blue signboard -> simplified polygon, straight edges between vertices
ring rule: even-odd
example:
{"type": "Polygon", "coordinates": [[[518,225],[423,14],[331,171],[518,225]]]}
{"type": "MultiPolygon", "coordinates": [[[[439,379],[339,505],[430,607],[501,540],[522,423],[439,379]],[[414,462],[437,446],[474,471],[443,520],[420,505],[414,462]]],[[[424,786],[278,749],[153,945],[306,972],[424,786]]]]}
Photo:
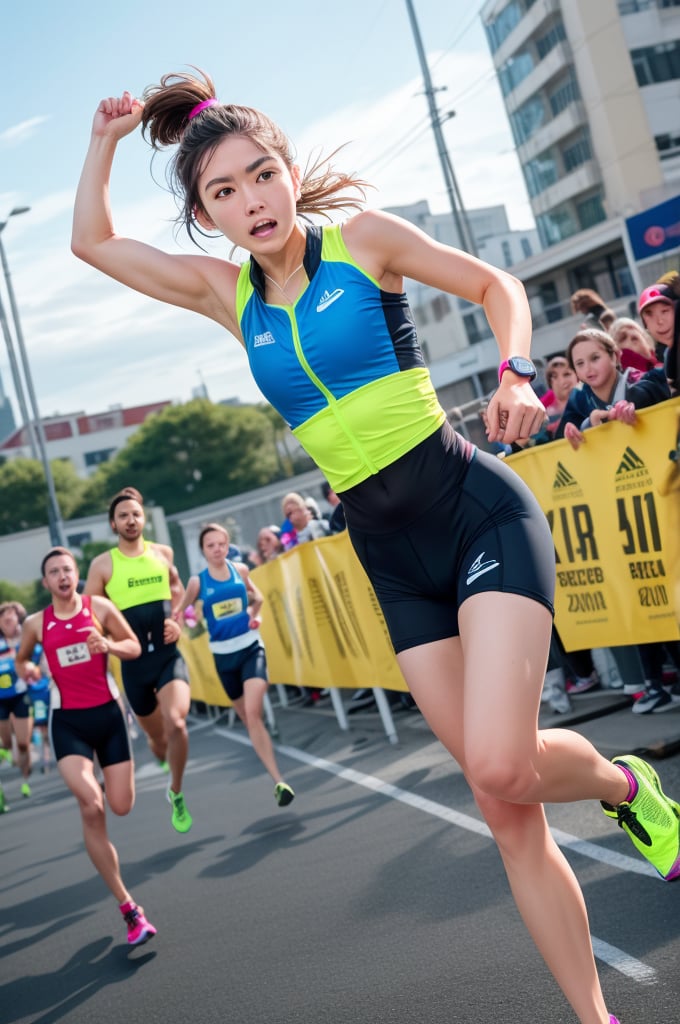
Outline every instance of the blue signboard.
{"type": "Polygon", "coordinates": [[[640,261],[680,247],[680,195],[648,209],[641,213],[626,219],[626,225],[635,261],[640,261]]]}

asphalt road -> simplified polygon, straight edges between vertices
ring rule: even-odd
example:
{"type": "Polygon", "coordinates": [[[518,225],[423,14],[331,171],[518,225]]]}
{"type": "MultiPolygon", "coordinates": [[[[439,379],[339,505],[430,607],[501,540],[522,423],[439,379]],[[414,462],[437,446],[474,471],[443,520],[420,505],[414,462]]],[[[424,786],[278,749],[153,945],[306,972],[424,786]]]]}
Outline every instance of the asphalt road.
{"type": "MultiPolygon", "coordinates": [[[[142,739],[136,742],[138,797],[129,817],[109,820],[126,883],[159,931],[153,942],[129,952],[118,909],[84,853],[76,804],[55,774],[34,776],[34,796],[22,802],[15,770],[3,767],[0,776],[13,810],[0,818],[0,1021],[4,1024],[194,1024],[500,1024],[565,1024],[576,1020],[528,938],[511,900],[497,853],[480,820],[463,779],[416,712],[398,712],[399,746],[388,744],[376,713],[354,715],[349,734],[340,731],[329,706],[278,710],[278,759],[298,797],[288,809],[275,806],[272,787],[239,728],[192,718],[190,762],[185,791],[195,824],[185,837],[171,830],[165,778],[151,762],[142,739]]],[[[680,1018],[680,883],[665,884],[640,860],[623,833],[603,816],[597,803],[549,807],[549,818],[584,888],[606,997],[623,1024],[672,1024],[680,1018]]],[[[680,755],[657,764],[667,790],[680,794],[680,755]]]]}

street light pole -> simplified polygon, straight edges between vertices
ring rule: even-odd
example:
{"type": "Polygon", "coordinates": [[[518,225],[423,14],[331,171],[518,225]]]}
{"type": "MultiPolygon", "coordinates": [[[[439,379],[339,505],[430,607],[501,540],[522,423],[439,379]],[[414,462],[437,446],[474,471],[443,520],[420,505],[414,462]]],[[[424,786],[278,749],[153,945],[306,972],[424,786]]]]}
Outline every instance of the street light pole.
{"type": "MultiPolygon", "coordinates": [[[[19,313],[11,280],[11,276],[2,239],[2,234],[10,217],[29,211],[31,207],[16,207],[10,211],[7,219],[0,223],[0,256],[14,323],[17,346],[21,360],[26,388],[33,416],[33,422],[48,492],[48,515],[51,543],[55,546],[65,546],[63,527],[53,476],[47,455],[45,435],[32,379],[31,371],[24,342],[19,313]]],[[[34,442],[30,418],[27,418],[27,423],[33,447],[34,442]]],[[[3,330],[7,332],[7,325],[3,310],[2,320],[3,330]]]]}
{"type": "Polygon", "coordinates": [[[26,430],[28,435],[32,458],[38,460],[33,424],[27,406],[13,342],[2,298],[0,296],[0,322],[7,350],[14,387],[20,410],[22,425],[26,430]]]}

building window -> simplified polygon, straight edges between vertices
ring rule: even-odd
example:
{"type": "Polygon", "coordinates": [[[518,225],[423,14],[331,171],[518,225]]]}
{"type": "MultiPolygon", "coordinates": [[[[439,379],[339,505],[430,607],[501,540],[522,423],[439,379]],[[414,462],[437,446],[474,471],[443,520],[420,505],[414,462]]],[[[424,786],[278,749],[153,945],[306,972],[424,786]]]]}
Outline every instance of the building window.
{"type": "Polygon", "coordinates": [[[510,93],[531,73],[535,66],[535,62],[531,54],[526,51],[520,51],[512,56],[498,71],[499,78],[503,95],[506,96],[510,93]]]}
{"type": "Polygon", "coordinates": [[[479,343],[493,336],[485,315],[481,309],[478,308],[470,314],[463,317],[463,323],[466,333],[468,341],[470,345],[479,343]]]}
{"type": "Polygon", "coordinates": [[[524,164],[523,169],[529,195],[532,199],[559,180],[558,166],[551,150],[543,153],[536,158],[524,164]]]}
{"type": "Polygon", "coordinates": [[[510,267],[512,264],[512,256],[510,244],[507,240],[503,240],[501,244],[503,256],[504,263],[505,267],[510,267]]]}
{"type": "Polygon", "coordinates": [[[576,203],[577,214],[581,231],[602,222],[606,219],[606,214],[604,208],[602,194],[598,192],[588,198],[576,203]]]}
{"type": "Polygon", "coordinates": [[[562,155],[565,170],[568,174],[584,163],[592,159],[592,152],[588,135],[586,130],[583,130],[569,145],[564,148],[562,155]]]}
{"type": "Polygon", "coordinates": [[[494,54],[507,37],[520,22],[524,13],[520,0],[512,0],[493,21],[484,25],[491,51],[494,54]]]}
{"type": "Polygon", "coordinates": [[[445,294],[440,294],[433,299],[431,306],[433,317],[435,322],[441,322],[450,311],[450,303],[449,296],[445,294]]]}
{"type": "Polygon", "coordinates": [[[680,0],[618,0],[618,5],[619,13],[623,15],[643,12],[656,8],[664,9],[676,7],[680,7],[680,0]]]}
{"type": "Polygon", "coordinates": [[[549,247],[577,233],[579,227],[571,210],[566,206],[561,206],[537,217],[537,227],[541,242],[544,247],[549,247]]]}
{"type": "Polygon", "coordinates": [[[536,48],[540,59],[543,60],[558,43],[565,41],[566,35],[563,23],[559,21],[544,35],[536,40],[536,48]]]}
{"type": "Polygon", "coordinates": [[[677,156],[680,151],[680,134],[675,134],[665,133],[655,137],[655,143],[661,160],[677,156]]]}
{"type": "Polygon", "coordinates": [[[534,96],[509,117],[516,144],[520,145],[527,141],[546,121],[546,112],[541,96],[534,96]]]}
{"type": "Polygon", "coordinates": [[[522,249],[523,257],[528,258],[532,256],[532,248],[530,240],[528,238],[523,236],[520,240],[520,244],[522,249]]]}
{"type": "Polygon", "coordinates": [[[570,69],[567,78],[566,76],[549,96],[549,103],[553,117],[557,117],[560,113],[570,105],[580,99],[580,93],[573,69],[570,69]]]}
{"type": "Polygon", "coordinates": [[[653,46],[632,50],[631,57],[639,87],[680,79],[680,40],[674,40],[653,46]]]}
{"type": "Polygon", "coordinates": [[[86,467],[89,468],[97,466],[110,460],[117,450],[114,448],[110,448],[89,452],[84,453],[84,462],[86,467]]]}

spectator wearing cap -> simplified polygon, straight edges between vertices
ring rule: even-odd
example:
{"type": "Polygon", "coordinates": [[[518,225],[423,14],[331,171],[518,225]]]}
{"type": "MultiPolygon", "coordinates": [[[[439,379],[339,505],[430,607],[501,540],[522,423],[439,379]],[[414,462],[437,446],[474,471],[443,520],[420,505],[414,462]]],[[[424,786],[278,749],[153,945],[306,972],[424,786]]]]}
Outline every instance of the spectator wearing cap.
{"type": "Polygon", "coordinates": [[[638,311],[645,327],[657,345],[661,345],[667,348],[672,346],[675,315],[675,304],[672,294],[666,285],[657,283],[645,288],[641,294],[638,303],[638,311]]]}
{"type": "Polygon", "coordinates": [[[663,279],[644,289],[638,301],[638,311],[645,327],[655,342],[657,357],[663,360],[671,391],[674,395],[680,388],[680,374],[678,364],[678,347],[680,343],[680,316],[678,312],[680,305],[680,275],[675,271],[666,275],[663,279]]]}

